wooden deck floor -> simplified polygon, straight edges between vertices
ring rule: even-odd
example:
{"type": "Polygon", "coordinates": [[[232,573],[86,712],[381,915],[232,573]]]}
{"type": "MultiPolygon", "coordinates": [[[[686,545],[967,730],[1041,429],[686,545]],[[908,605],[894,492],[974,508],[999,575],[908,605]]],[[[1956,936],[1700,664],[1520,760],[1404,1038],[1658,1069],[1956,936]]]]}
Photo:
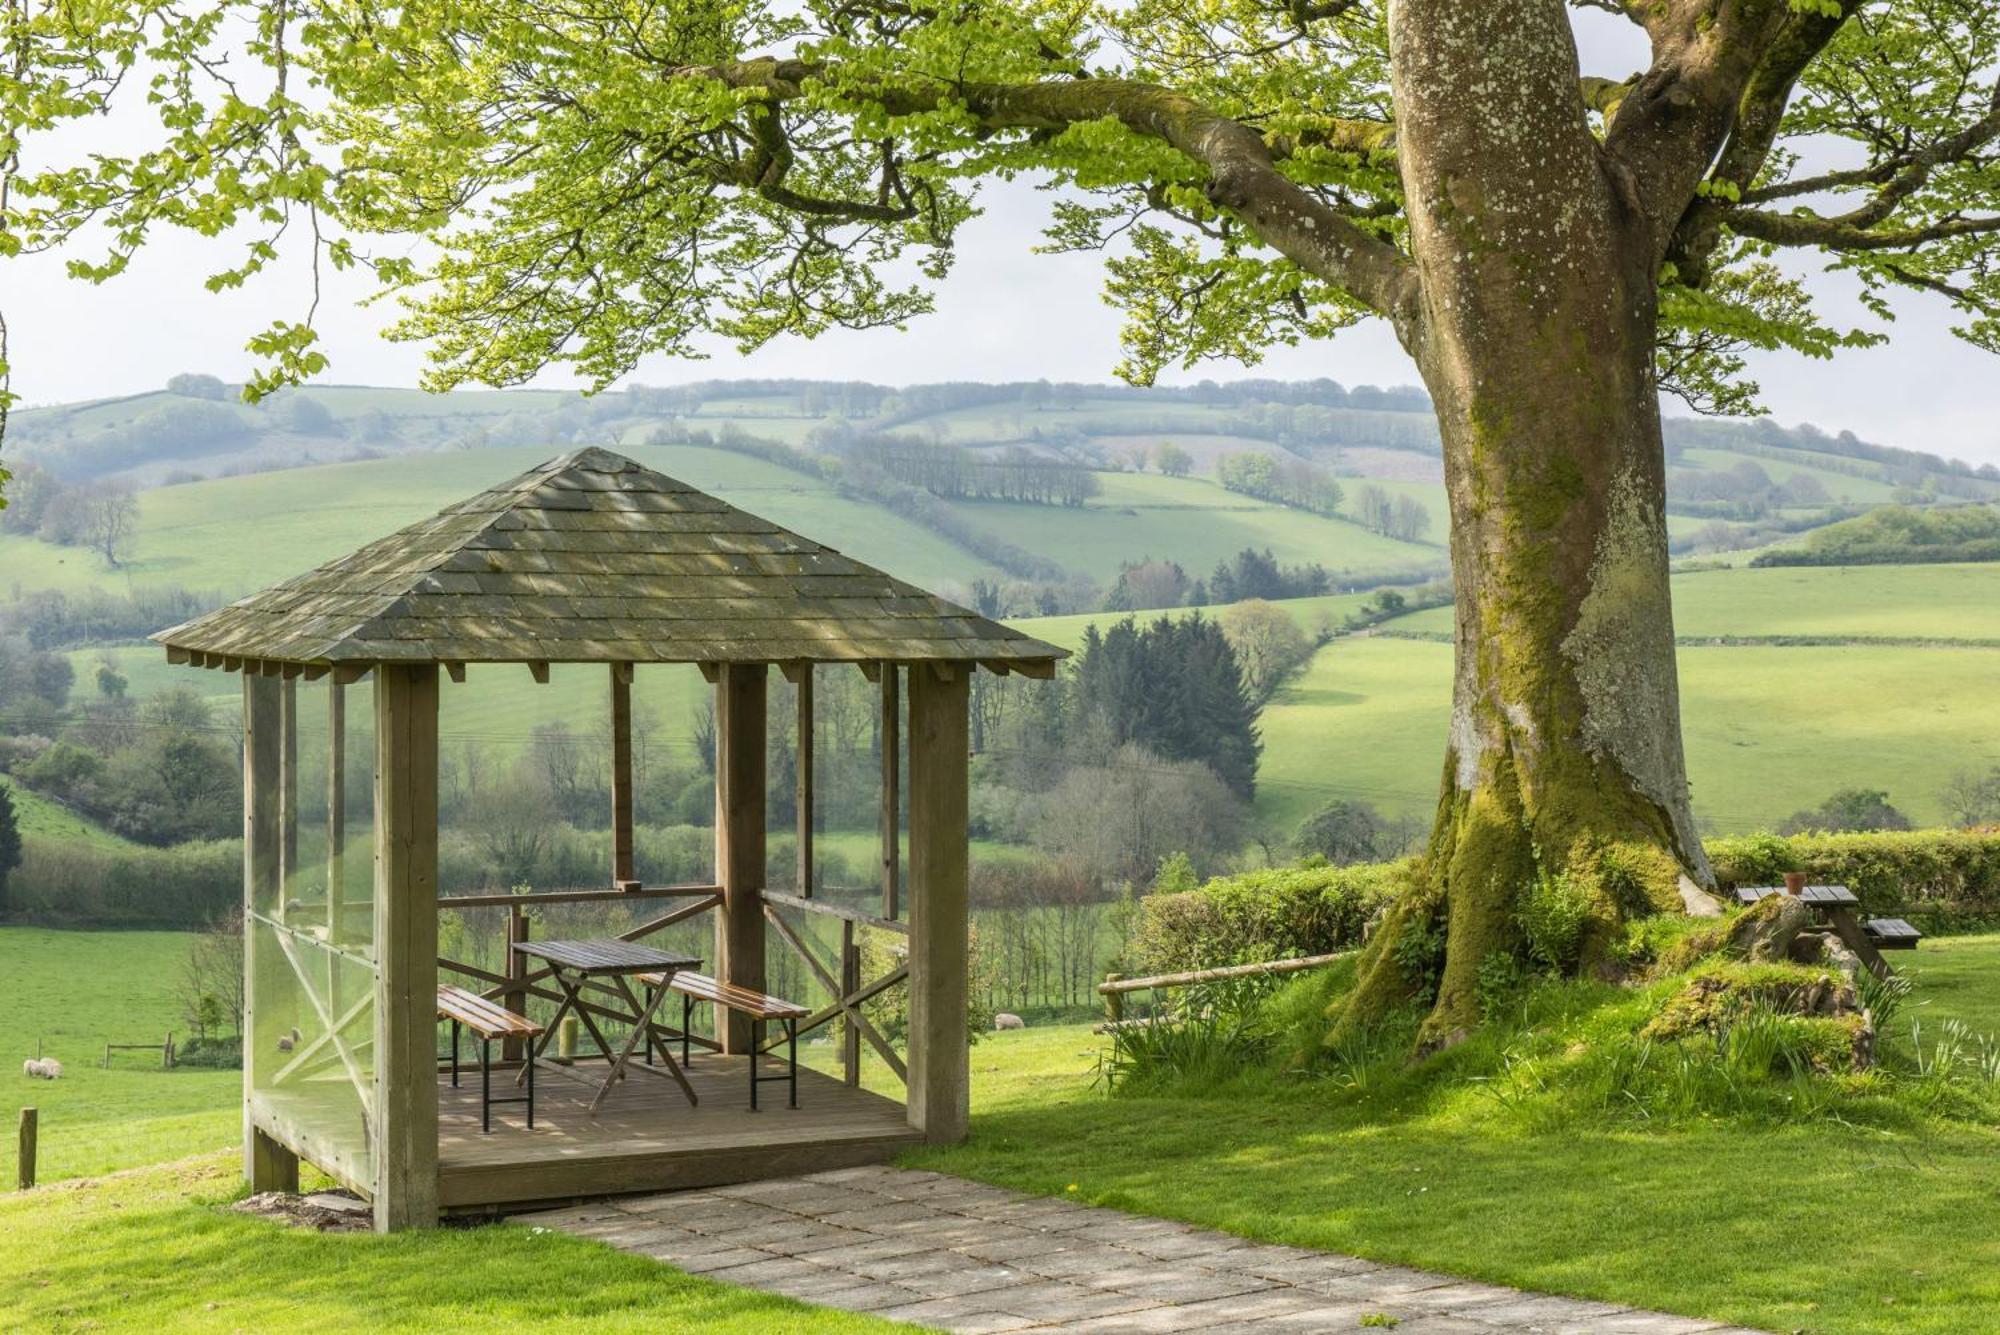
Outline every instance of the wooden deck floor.
{"type": "MultiPolygon", "coordinates": [[[[636,1073],[607,1097],[595,1119],[587,1111],[593,1088],[546,1070],[539,1071],[535,1129],[525,1128],[525,1105],[498,1105],[490,1134],[480,1132],[479,1079],[476,1064],[463,1070],[461,1089],[451,1089],[448,1074],[440,1077],[440,1197],[444,1208],[462,1210],[613,1194],[707,1186],[888,1160],[919,1140],[900,1104],[801,1067],[798,1109],[787,1108],[783,1084],[764,1084],[759,1095],[762,1111],[750,1111],[744,1058],[698,1053],[688,1074],[700,1104],[691,1108],[677,1087],[665,1079],[636,1073]]],[[[513,1072],[494,1072],[496,1093],[512,1093],[513,1072]]],[[[594,1062],[579,1069],[595,1078],[603,1067],[594,1062]]]]}

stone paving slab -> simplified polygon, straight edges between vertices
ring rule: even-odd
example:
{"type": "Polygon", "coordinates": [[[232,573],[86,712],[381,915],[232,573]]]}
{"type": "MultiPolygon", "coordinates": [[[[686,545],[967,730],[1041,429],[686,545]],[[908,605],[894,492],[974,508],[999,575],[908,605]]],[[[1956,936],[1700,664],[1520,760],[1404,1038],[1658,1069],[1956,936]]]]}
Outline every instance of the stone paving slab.
{"type": "Polygon", "coordinates": [[[1100,1332],[1104,1335],[1302,1335],[1393,1326],[1399,1335],[1756,1335],[1718,1323],[1456,1279],[1451,1276],[1300,1248],[1263,1244],[1184,1224],[1025,1195],[935,1173],[870,1166],[705,1190],[630,1197],[516,1216],[519,1223],[571,1232],[720,1281],[965,1335],[1022,1331],[1100,1332]]]}

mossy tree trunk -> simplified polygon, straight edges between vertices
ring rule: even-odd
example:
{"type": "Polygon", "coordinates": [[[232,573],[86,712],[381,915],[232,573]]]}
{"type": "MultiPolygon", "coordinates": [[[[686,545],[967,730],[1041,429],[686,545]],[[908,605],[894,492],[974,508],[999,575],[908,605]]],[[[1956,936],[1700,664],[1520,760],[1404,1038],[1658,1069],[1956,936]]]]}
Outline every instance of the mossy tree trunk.
{"type": "Polygon", "coordinates": [[[1678,906],[1678,875],[1709,879],[1691,820],[1680,735],[1664,505],[1664,463],[1655,373],[1657,228],[1628,203],[1576,101],[1576,53],[1558,7],[1527,7],[1548,20],[1539,32],[1519,8],[1405,0],[1392,10],[1399,144],[1423,307],[1401,330],[1435,400],[1442,430],[1457,600],[1453,713],[1441,795],[1420,893],[1407,896],[1377,931],[1342,1023],[1368,1023],[1392,1008],[1433,997],[1422,1042],[1446,1045],[1477,1021],[1481,969],[1494,954],[1523,948],[1516,909],[1527,886],[1561,876],[1593,905],[1582,949],[1585,965],[1626,911],[1678,906]]]}

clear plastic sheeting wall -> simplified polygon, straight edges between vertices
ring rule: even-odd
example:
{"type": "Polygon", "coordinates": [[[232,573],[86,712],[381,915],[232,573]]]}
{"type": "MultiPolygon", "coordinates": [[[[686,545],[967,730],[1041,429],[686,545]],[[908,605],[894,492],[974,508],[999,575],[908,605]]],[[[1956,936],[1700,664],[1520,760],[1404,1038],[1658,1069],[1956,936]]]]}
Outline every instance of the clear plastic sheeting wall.
{"type": "Polygon", "coordinates": [[[297,827],[276,885],[254,895],[246,939],[249,956],[249,1028],[245,1055],[253,1110],[260,1124],[329,1174],[360,1190],[374,1184],[376,952],[374,934],[373,828],[370,807],[374,751],[365,713],[366,691],[348,690],[338,711],[327,687],[297,687],[298,801],[293,808],[297,827]],[[343,762],[332,764],[336,745],[343,762]]]}

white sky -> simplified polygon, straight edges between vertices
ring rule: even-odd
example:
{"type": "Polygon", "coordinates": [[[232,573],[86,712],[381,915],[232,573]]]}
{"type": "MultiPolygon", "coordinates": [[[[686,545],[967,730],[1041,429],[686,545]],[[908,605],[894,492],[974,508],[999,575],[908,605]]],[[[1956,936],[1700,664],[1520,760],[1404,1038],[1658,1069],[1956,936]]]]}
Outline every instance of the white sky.
{"type": "MultiPolygon", "coordinates": [[[[709,361],[649,360],[630,379],[654,385],[708,377],[765,376],[863,380],[891,384],[946,380],[1109,380],[1118,357],[1118,315],[1100,300],[1101,272],[1094,257],[1032,255],[1049,197],[1023,184],[993,186],[984,197],[987,213],[962,230],[958,268],[939,295],[938,312],[905,331],[835,332],[814,341],[786,340],[745,359],[719,341],[709,361]]],[[[56,257],[0,265],[0,297],[12,329],[16,389],[30,405],[141,391],[159,386],[177,371],[201,371],[241,380],[253,365],[243,342],[274,318],[298,318],[305,311],[305,273],[295,263],[235,293],[211,296],[200,284],[230,243],[163,235],[121,278],[98,288],[67,280],[56,257]]],[[[2000,464],[2000,364],[1951,336],[1952,314],[1941,298],[1906,297],[1890,344],[1818,362],[1789,354],[1758,355],[1751,364],[1769,410],[1781,421],[1852,430],[1866,440],[2000,464]]],[[[317,321],[334,382],[413,386],[424,361],[421,348],[384,341],[377,332],[394,312],[356,304],[367,290],[355,276],[330,275],[317,321]]],[[[1415,383],[1416,373],[1384,324],[1376,320],[1319,345],[1274,350],[1259,368],[1216,363],[1170,379],[1330,376],[1345,383],[1415,383]]],[[[1585,69],[1621,76],[1640,62],[1621,22],[1584,31],[1585,69]]],[[[1830,320],[1860,324],[1863,315],[1843,281],[1813,275],[1830,320]]],[[[575,382],[553,373],[537,383],[561,387],[575,382]]]]}

